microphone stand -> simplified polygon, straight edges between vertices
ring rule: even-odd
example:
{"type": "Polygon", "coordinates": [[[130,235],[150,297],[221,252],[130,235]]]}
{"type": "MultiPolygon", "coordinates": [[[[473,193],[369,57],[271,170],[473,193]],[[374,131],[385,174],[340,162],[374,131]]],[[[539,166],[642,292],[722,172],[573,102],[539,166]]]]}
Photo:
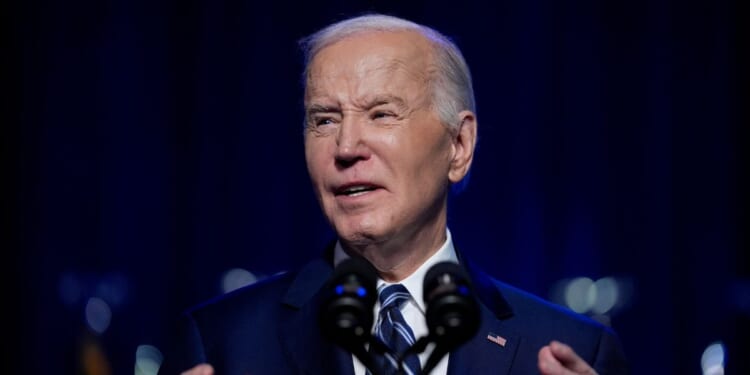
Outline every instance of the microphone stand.
{"type": "Polygon", "coordinates": [[[430,373],[439,363],[443,356],[447,354],[449,350],[443,345],[441,345],[429,335],[421,337],[415,344],[405,351],[401,356],[397,358],[399,365],[399,369],[398,374],[404,374],[403,366],[406,358],[410,355],[418,355],[425,351],[427,347],[431,342],[435,342],[435,346],[422,369],[420,373],[426,375],[430,373]]]}
{"type": "MultiPolygon", "coordinates": [[[[432,340],[426,336],[421,337],[417,342],[402,353],[394,353],[381,341],[373,335],[369,341],[371,349],[380,355],[389,354],[395,359],[398,364],[398,368],[395,375],[405,375],[404,364],[406,358],[410,355],[417,355],[423,352],[432,340]]],[[[352,352],[363,364],[370,371],[372,375],[381,375],[385,373],[384,370],[378,367],[371,353],[361,349],[356,352],[352,352]]],[[[445,353],[444,351],[436,357],[437,346],[430,356],[425,367],[420,372],[420,374],[427,374],[436,366],[440,359],[445,353]]]]}
{"type": "MultiPolygon", "coordinates": [[[[406,358],[411,355],[418,355],[422,353],[426,348],[429,343],[432,342],[431,338],[428,336],[423,336],[416,341],[414,345],[413,345],[405,351],[397,358],[399,365],[399,374],[404,374],[403,366],[406,358]]],[[[434,350],[428,359],[426,366],[421,369],[420,374],[427,374],[436,366],[439,361],[439,356],[436,361],[433,359],[435,351],[434,350]],[[431,362],[435,362],[434,364],[431,362]]]]}
{"type": "Polygon", "coordinates": [[[371,375],[385,375],[385,370],[379,367],[371,351],[377,352],[380,355],[387,353],[393,354],[388,347],[375,336],[371,336],[368,342],[370,346],[370,351],[366,351],[364,347],[358,347],[354,350],[351,351],[356,357],[369,371],[371,375]]]}
{"type": "Polygon", "coordinates": [[[429,357],[425,365],[422,370],[422,374],[427,374],[435,368],[443,357],[443,356],[449,352],[442,346],[436,344],[435,348],[434,348],[429,357]]]}

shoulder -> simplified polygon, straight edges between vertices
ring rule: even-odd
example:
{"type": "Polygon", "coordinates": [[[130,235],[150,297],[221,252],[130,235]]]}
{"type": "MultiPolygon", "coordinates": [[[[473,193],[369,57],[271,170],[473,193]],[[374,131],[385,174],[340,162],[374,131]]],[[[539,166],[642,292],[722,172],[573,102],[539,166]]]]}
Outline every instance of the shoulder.
{"type": "Polygon", "coordinates": [[[266,317],[276,318],[279,311],[286,308],[297,309],[306,304],[317,293],[329,276],[332,268],[325,260],[315,260],[297,270],[278,274],[253,284],[214,298],[188,309],[184,314],[196,320],[204,320],[220,318],[222,322],[230,321],[234,318],[245,320],[252,318],[257,319],[266,317]]]}
{"type": "Polygon", "coordinates": [[[562,319],[567,319],[578,320],[596,325],[600,324],[585,316],[575,312],[565,307],[550,301],[527,291],[498,280],[493,280],[493,283],[507,300],[516,314],[526,314],[528,313],[558,316],[562,319]]]}
{"type": "Polygon", "coordinates": [[[476,263],[466,262],[466,267],[470,275],[476,291],[481,302],[499,319],[521,326],[538,327],[547,324],[563,327],[574,325],[580,325],[593,328],[604,329],[603,325],[586,316],[577,313],[567,308],[494,278],[481,269],[476,263]]]}
{"type": "Polygon", "coordinates": [[[296,275],[296,272],[283,272],[219,296],[214,297],[191,307],[186,310],[185,313],[191,315],[201,314],[214,311],[232,310],[247,304],[257,306],[257,302],[264,301],[268,304],[273,301],[279,301],[296,275]]]}
{"type": "Polygon", "coordinates": [[[626,363],[618,335],[613,329],[585,315],[577,313],[565,307],[555,304],[528,292],[494,279],[493,283],[507,301],[513,311],[513,316],[504,321],[508,328],[523,336],[533,353],[552,340],[562,341],[574,348],[579,355],[593,365],[602,373],[620,373],[618,369],[627,369],[626,363]]]}
{"type": "MultiPolygon", "coordinates": [[[[537,359],[539,350],[554,340],[566,343],[575,350],[578,355],[589,363],[601,374],[627,374],[627,365],[619,339],[613,330],[589,317],[578,313],[514,286],[498,280],[485,272],[477,264],[465,259],[463,262],[472,280],[475,292],[483,307],[484,328],[488,331],[500,334],[517,343],[514,365],[514,373],[537,373],[537,359]]],[[[478,337],[480,341],[484,341],[482,332],[478,337]]]]}
{"type": "Polygon", "coordinates": [[[165,357],[164,370],[159,373],[178,373],[199,363],[209,362],[215,365],[228,363],[237,359],[233,356],[240,355],[251,359],[253,353],[261,353],[264,345],[273,345],[276,336],[276,319],[282,306],[280,302],[295,276],[292,272],[277,275],[226,294],[211,299],[185,310],[175,322],[169,344],[170,349],[165,357]],[[242,347],[242,352],[237,351],[235,347],[242,347]]]}
{"type": "Polygon", "coordinates": [[[582,330],[587,331],[611,331],[610,328],[587,316],[575,312],[563,306],[551,302],[541,297],[503,282],[493,279],[493,283],[507,301],[512,308],[514,313],[514,318],[523,322],[527,321],[532,321],[542,329],[560,330],[565,327],[569,327],[573,330],[578,331],[582,330]]]}

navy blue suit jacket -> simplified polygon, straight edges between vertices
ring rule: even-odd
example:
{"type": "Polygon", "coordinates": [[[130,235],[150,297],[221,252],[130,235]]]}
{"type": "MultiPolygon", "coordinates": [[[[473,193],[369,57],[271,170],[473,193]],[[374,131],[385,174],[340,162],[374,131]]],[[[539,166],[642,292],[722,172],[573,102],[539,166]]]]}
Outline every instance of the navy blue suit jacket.
{"type": "MultiPolygon", "coordinates": [[[[213,365],[217,375],[314,374],[353,374],[352,355],[322,338],[317,322],[317,312],[322,299],[322,288],[333,270],[330,262],[321,259],[308,264],[298,272],[283,274],[228,294],[186,312],[181,321],[173,351],[167,353],[160,374],[177,374],[199,363],[206,362],[213,365]]],[[[611,330],[591,320],[493,279],[469,264],[467,268],[481,306],[482,324],[474,338],[449,354],[448,374],[538,374],[537,356],[539,349],[554,339],[567,343],[600,374],[628,374],[625,359],[618,340],[611,330]],[[488,339],[488,335],[498,335],[506,340],[503,346],[488,339]]]]}

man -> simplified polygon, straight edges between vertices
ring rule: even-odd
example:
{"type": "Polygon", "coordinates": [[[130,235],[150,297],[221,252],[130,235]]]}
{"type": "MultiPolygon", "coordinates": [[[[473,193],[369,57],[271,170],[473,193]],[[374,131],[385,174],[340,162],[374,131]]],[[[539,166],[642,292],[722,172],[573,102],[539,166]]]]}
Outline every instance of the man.
{"type": "MultiPolygon", "coordinates": [[[[434,374],[531,374],[600,374],[628,373],[618,340],[609,329],[488,277],[462,258],[454,246],[447,224],[447,196],[451,186],[466,177],[472,161],[478,132],[471,81],[466,63],[455,45],[434,30],[394,17],[371,15],[346,20],[323,29],[306,40],[307,57],[305,95],[306,126],[305,153],[309,173],[320,205],[339,238],[326,258],[309,264],[302,269],[237,291],[186,313],[178,350],[167,356],[163,373],[177,373],[192,367],[190,374],[234,374],[341,373],[362,375],[367,370],[350,354],[322,338],[316,319],[323,288],[335,265],[354,255],[367,259],[379,273],[378,285],[402,284],[410,296],[400,309],[413,338],[427,334],[421,283],[428,268],[441,261],[457,262],[468,271],[481,308],[481,324],[478,334],[442,359],[434,370],[434,374]]],[[[419,356],[423,367],[426,353],[419,356]]]]}

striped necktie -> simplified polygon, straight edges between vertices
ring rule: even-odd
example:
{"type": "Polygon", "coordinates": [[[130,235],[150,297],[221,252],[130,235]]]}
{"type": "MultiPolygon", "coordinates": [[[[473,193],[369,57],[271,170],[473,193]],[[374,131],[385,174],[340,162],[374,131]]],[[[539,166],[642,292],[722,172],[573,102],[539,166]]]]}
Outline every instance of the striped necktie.
{"type": "MultiPolygon", "coordinates": [[[[380,293],[379,298],[381,306],[379,317],[379,322],[375,333],[378,338],[390,348],[391,352],[397,356],[387,353],[383,356],[377,356],[376,361],[383,370],[385,375],[395,374],[399,368],[398,359],[402,357],[403,353],[415,343],[415,338],[413,332],[404,319],[400,309],[411,297],[409,293],[403,285],[399,284],[395,284],[385,287],[380,293]]],[[[420,373],[420,363],[417,355],[413,354],[404,360],[404,370],[405,374],[412,375],[420,373]]]]}

